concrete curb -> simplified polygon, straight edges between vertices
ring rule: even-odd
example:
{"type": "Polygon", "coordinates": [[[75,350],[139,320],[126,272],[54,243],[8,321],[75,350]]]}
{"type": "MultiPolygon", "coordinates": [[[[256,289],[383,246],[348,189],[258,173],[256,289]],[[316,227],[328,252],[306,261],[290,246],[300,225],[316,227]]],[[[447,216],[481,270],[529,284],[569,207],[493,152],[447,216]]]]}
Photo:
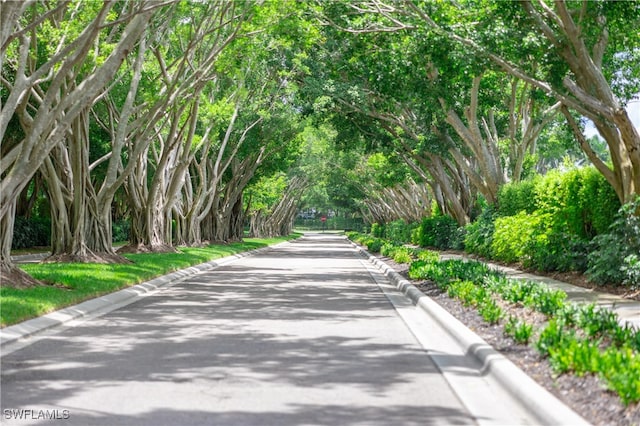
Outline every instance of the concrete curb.
{"type": "Polygon", "coordinates": [[[362,255],[373,264],[404,294],[411,299],[414,304],[446,330],[451,335],[467,354],[472,355],[482,366],[482,373],[493,377],[523,407],[542,424],[549,425],[569,425],[574,426],[590,424],[531,378],[504,356],[498,352],[486,342],[391,268],[359,246],[352,242],[362,255]]]}
{"type": "Polygon", "coordinates": [[[184,279],[205,271],[211,270],[237,260],[272,248],[285,243],[279,243],[274,245],[232,255],[179,270],[124,289],[82,302],[78,304],[62,309],[0,329],[0,350],[25,339],[30,338],[64,325],[74,320],[95,315],[103,314],[134,302],[139,298],[161,289],[169,287],[178,283],[184,279]]]}
{"type": "Polygon", "coordinates": [[[36,253],[10,256],[12,262],[27,261],[36,261],[44,259],[50,255],[50,252],[46,252],[44,253],[36,253]]]}

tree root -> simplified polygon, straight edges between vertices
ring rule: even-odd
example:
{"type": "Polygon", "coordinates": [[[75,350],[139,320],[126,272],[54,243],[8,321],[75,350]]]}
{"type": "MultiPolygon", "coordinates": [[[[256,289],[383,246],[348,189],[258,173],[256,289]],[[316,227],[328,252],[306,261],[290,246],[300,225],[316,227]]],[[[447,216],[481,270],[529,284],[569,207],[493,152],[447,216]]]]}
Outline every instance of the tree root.
{"type": "Polygon", "coordinates": [[[42,261],[44,263],[89,263],[112,264],[127,264],[132,262],[124,257],[116,253],[96,252],[87,251],[87,254],[83,255],[64,253],[49,256],[42,261]]]}
{"type": "Polygon", "coordinates": [[[173,246],[166,244],[156,244],[152,245],[138,244],[130,244],[120,247],[117,251],[117,253],[174,253],[178,251],[173,246]]]}
{"type": "Polygon", "coordinates": [[[0,264],[0,286],[22,289],[36,287],[46,285],[15,266],[0,264]]]}

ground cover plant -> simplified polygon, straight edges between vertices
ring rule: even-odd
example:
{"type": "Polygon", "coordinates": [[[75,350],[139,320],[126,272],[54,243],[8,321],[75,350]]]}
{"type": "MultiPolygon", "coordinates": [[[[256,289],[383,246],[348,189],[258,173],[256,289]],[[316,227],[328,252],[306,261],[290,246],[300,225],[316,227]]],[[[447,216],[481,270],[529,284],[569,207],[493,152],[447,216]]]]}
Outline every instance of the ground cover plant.
{"type": "Polygon", "coordinates": [[[21,289],[6,287],[0,288],[0,319],[2,327],[17,323],[74,304],[128,287],[164,274],[198,264],[277,243],[299,236],[298,233],[289,236],[265,239],[248,238],[241,242],[219,245],[210,245],[202,248],[188,247],[178,248],[176,253],[155,253],[129,254],[123,255],[133,263],[126,264],[64,263],[42,263],[20,265],[24,270],[34,277],[50,285],[21,289]]]}
{"type": "Polygon", "coordinates": [[[624,406],[640,404],[640,330],[619,324],[617,316],[608,309],[599,308],[592,304],[574,304],[566,301],[566,293],[552,289],[535,282],[512,279],[480,262],[459,260],[440,260],[437,252],[423,250],[415,254],[408,270],[408,277],[413,280],[426,280],[433,283],[450,297],[458,300],[466,307],[473,307],[487,323],[492,325],[501,324],[504,334],[511,337],[516,343],[536,348],[541,358],[547,359],[556,375],[571,374],[581,377],[589,374],[600,378],[610,391],[615,393],[624,406]],[[531,311],[543,319],[535,324],[530,322],[531,311]]]}

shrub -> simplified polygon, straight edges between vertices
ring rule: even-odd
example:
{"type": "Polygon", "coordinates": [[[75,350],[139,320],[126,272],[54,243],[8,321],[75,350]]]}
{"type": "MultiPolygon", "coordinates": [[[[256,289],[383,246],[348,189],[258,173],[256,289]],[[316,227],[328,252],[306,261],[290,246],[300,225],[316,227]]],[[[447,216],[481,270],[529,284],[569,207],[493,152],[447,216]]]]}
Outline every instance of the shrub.
{"type": "Polygon", "coordinates": [[[382,239],[378,238],[369,238],[366,242],[367,250],[374,253],[378,253],[380,250],[384,242],[382,239]]]}
{"type": "Polygon", "coordinates": [[[373,223],[371,226],[371,233],[374,237],[379,238],[384,238],[385,236],[385,224],[373,223]]]}
{"type": "Polygon", "coordinates": [[[47,218],[29,218],[29,219],[19,216],[18,215],[15,219],[12,244],[12,249],[18,249],[50,245],[51,227],[51,221],[47,218]]]}
{"type": "Polygon", "coordinates": [[[386,225],[386,238],[394,242],[400,243],[404,244],[412,241],[412,233],[415,229],[419,227],[419,223],[414,223],[408,224],[401,220],[397,220],[392,222],[391,222],[386,225]]]}
{"type": "Polygon", "coordinates": [[[349,240],[354,241],[361,236],[362,236],[362,234],[356,231],[349,231],[345,233],[345,234],[349,240]]]}
{"type": "Polygon", "coordinates": [[[504,315],[502,308],[496,303],[496,301],[489,297],[486,297],[478,306],[478,311],[485,321],[492,325],[497,324],[504,315]]]}
{"type": "Polygon", "coordinates": [[[549,321],[549,322],[540,334],[540,335],[536,343],[537,350],[544,356],[548,356],[551,349],[561,345],[566,341],[573,338],[574,333],[565,329],[564,324],[561,320],[554,318],[549,321]]]}
{"type": "Polygon", "coordinates": [[[522,344],[528,344],[533,332],[533,326],[522,321],[520,321],[514,316],[510,316],[507,322],[504,326],[504,331],[505,335],[512,337],[517,343],[522,344]]]}
{"type": "Polygon", "coordinates": [[[395,250],[395,251],[393,255],[393,260],[397,263],[411,263],[412,260],[411,251],[409,248],[405,247],[400,247],[395,250]]]}
{"type": "Polygon", "coordinates": [[[389,257],[393,257],[395,251],[398,247],[398,245],[394,243],[390,242],[386,242],[381,246],[380,250],[380,254],[383,256],[389,257]]]}
{"type": "Polygon", "coordinates": [[[530,214],[536,210],[535,195],[535,184],[533,180],[510,183],[502,186],[499,191],[497,204],[498,208],[497,213],[501,216],[513,216],[523,211],[530,214]]]}
{"type": "Polygon", "coordinates": [[[588,254],[592,244],[578,236],[568,233],[565,229],[542,222],[540,225],[532,230],[532,237],[527,243],[525,250],[526,254],[522,260],[524,267],[537,269],[543,271],[575,271],[584,272],[587,267],[588,254]]]}
{"type": "Polygon", "coordinates": [[[432,247],[440,249],[448,249],[452,248],[452,242],[455,238],[455,233],[457,232],[458,226],[457,222],[450,216],[446,215],[439,215],[422,218],[418,234],[418,244],[423,247],[432,247]]]}
{"type": "Polygon", "coordinates": [[[493,254],[491,247],[493,240],[493,235],[495,228],[495,219],[497,215],[492,207],[487,207],[482,212],[476,221],[465,226],[464,246],[464,250],[469,253],[476,254],[487,258],[491,258],[493,254]]]}
{"type": "Polygon", "coordinates": [[[496,219],[491,249],[495,258],[507,262],[517,262],[524,258],[525,254],[528,254],[526,249],[527,245],[531,245],[531,240],[534,238],[542,239],[546,238],[545,233],[540,230],[549,219],[549,215],[537,213],[531,215],[521,212],[513,216],[500,217],[496,219]]]}
{"type": "Polygon", "coordinates": [[[417,253],[417,258],[420,260],[430,262],[438,262],[440,258],[440,256],[438,252],[427,250],[422,250],[417,253]]]}
{"type": "Polygon", "coordinates": [[[625,257],[621,270],[625,277],[623,284],[636,289],[640,286],[640,258],[637,254],[632,254],[626,257],[625,257]]]}
{"type": "Polygon", "coordinates": [[[126,220],[120,220],[122,221],[113,222],[112,227],[112,240],[115,244],[115,242],[129,241],[130,237],[130,222],[126,220]]]}
{"type": "Polygon", "coordinates": [[[605,352],[600,363],[600,374],[605,380],[609,388],[618,394],[625,405],[640,401],[640,356],[629,347],[621,348],[613,348],[609,347],[605,352]]]}
{"type": "Polygon", "coordinates": [[[535,196],[538,209],[550,214],[555,225],[562,225],[571,235],[576,235],[584,239],[591,239],[596,235],[606,231],[620,205],[614,190],[594,167],[586,167],[578,169],[574,169],[567,172],[553,171],[536,181],[535,188],[535,196]]]}
{"type": "Polygon", "coordinates": [[[615,220],[610,227],[607,234],[598,235],[594,240],[595,249],[589,254],[587,274],[591,281],[601,284],[623,284],[633,286],[640,284],[636,279],[640,274],[640,265],[636,254],[640,252],[640,217],[636,214],[640,209],[640,196],[635,201],[620,208],[615,220]]]}

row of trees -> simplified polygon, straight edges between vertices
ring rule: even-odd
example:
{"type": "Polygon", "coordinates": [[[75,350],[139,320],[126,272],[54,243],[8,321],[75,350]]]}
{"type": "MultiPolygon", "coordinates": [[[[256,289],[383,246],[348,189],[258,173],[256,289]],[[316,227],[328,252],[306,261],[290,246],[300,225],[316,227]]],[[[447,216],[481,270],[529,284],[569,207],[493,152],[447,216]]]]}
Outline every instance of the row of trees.
{"type": "Polygon", "coordinates": [[[432,202],[463,226],[477,216],[479,198],[493,205],[502,186],[556,165],[560,153],[588,159],[607,180],[623,204],[640,192],[640,138],[625,107],[640,90],[640,2],[520,2],[339,0],[330,2],[195,1],[161,0],[87,2],[29,0],[21,2],[1,2],[0,65],[2,72],[0,103],[0,275],[16,285],[31,282],[11,264],[10,252],[15,216],[25,216],[44,193],[52,225],[52,260],[126,261],[112,249],[112,220],[126,218],[132,223],[129,250],[168,251],[175,245],[239,239],[247,221],[253,234],[271,235],[288,230],[304,190],[310,200],[328,199],[337,210],[359,210],[370,222],[387,222],[400,217],[411,222],[430,212],[432,202]],[[585,138],[584,117],[592,121],[602,138],[585,138]]]}
{"type": "MultiPolygon", "coordinates": [[[[640,2],[546,2],[539,0],[516,2],[439,2],[407,0],[398,2],[372,1],[318,2],[316,12],[324,26],[325,42],[315,50],[313,64],[317,65],[304,88],[313,100],[312,109],[330,115],[341,139],[403,161],[420,183],[428,184],[441,211],[454,217],[463,226],[477,214],[479,196],[490,204],[496,203],[498,191],[506,182],[516,182],[534,172],[550,168],[560,152],[588,159],[610,183],[622,204],[631,201],[640,191],[640,137],[625,107],[640,92],[640,33],[640,2]],[[584,133],[585,118],[591,121],[602,138],[587,138],[584,133]]],[[[399,194],[381,201],[379,188],[367,196],[371,216],[388,209],[399,194]]],[[[393,184],[400,194],[406,174],[393,184]]],[[[405,206],[395,209],[397,218],[407,213],[405,206]]]]}
{"type": "Polygon", "coordinates": [[[0,273],[4,282],[20,286],[34,282],[11,263],[10,252],[15,216],[26,214],[43,190],[46,195],[52,223],[52,261],[126,262],[112,247],[112,218],[126,213],[131,223],[131,239],[126,251],[172,251],[174,244],[197,245],[205,241],[228,241],[243,237],[243,191],[257,174],[274,173],[298,153],[293,142],[299,132],[299,118],[292,101],[295,74],[299,71],[298,49],[312,34],[296,23],[294,32],[287,31],[299,12],[291,2],[220,1],[192,2],[173,1],[111,1],[99,2],[30,0],[22,2],[1,2],[0,66],[2,70],[0,136],[2,140],[0,210],[0,273]]]}

